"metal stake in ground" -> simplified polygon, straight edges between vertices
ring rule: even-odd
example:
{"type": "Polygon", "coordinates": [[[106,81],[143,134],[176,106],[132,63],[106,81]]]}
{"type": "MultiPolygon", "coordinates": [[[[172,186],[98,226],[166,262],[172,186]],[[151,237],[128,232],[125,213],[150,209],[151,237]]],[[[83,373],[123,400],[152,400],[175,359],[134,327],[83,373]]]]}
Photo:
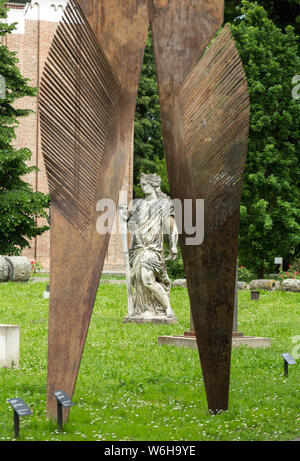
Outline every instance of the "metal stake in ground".
{"type": "Polygon", "coordinates": [[[19,438],[20,434],[19,435],[20,427],[20,422],[19,417],[22,416],[32,415],[31,411],[25,402],[20,398],[17,398],[13,399],[9,399],[8,402],[10,403],[14,410],[14,428],[15,438],[19,438]]]}
{"type": "Polygon", "coordinates": [[[68,408],[74,406],[74,404],[71,400],[63,390],[59,390],[61,391],[57,391],[53,392],[57,400],[57,420],[59,428],[62,432],[63,428],[63,407],[68,408]]]}
{"type": "Polygon", "coordinates": [[[281,354],[284,360],[284,376],[287,377],[288,375],[288,367],[289,365],[293,365],[297,364],[297,363],[293,357],[288,353],[284,353],[282,354],[281,354]]]}

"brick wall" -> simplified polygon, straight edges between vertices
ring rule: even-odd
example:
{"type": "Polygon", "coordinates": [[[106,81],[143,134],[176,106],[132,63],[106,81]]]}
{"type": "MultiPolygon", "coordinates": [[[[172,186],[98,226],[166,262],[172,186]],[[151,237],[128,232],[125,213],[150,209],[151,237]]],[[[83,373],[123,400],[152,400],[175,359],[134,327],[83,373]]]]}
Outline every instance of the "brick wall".
{"type": "MultiPolygon", "coordinates": [[[[9,18],[10,22],[18,21],[18,27],[15,33],[7,35],[4,42],[12,51],[16,51],[19,61],[19,66],[23,76],[30,79],[32,86],[38,86],[42,75],[43,69],[57,25],[59,18],[62,13],[65,0],[40,0],[24,7],[11,5],[9,18]]],[[[16,147],[28,147],[32,152],[31,165],[35,165],[41,170],[37,173],[32,173],[25,178],[35,189],[48,194],[48,185],[41,147],[39,116],[38,98],[24,98],[19,104],[35,112],[22,120],[17,130],[16,147]]],[[[32,260],[41,261],[44,270],[48,270],[50,263],[50,232],[47,232],[31,241],[31,249],[25,249],[23,254],[32,260]]],[[[124,264],[121,235],[118,233],[111,236],[108,250],[105,261],[104,271],[119,272],[124,272],[124,264]]],[[[127,191],[129,201],[132,197],[133,161],[130,157],[121,190],[127,191]]]]}

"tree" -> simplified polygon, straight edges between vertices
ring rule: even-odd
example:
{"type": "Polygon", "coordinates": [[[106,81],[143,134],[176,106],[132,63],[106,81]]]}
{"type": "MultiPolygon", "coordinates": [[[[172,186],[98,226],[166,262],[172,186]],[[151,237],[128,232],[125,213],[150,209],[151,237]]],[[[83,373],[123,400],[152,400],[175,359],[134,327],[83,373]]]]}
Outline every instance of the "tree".
{"type": "MultiPolygon", "coordinates": [[[[0,103],[0,254],[13,255],[19,255],[25,246],[30,246],[29,240],[41,234],[48,229],[48,225],[38,227],[37,218],[42,217],[46,218],[49,204],[49,196],[36,191],[22,178],[32,172],[38,170],[34,167],[29,167],[26,162],[30,160],[32,153],[28,148],[15,149],[12,142],[16,137],[15,130],[20,118],[29,115],[30,110],[17,108],[14,102],[26,96],[32,97],[36,95],[37,89],[30,86],[28,80],[22,76],[18,67],[18,60],[15,53],[10,51],[6,46],[0,45],[0,69],[1,81],[5,83],[5,94],[1,94],[0,103]]],[[[6,24],[7,12],[4,6],[5,0],[0,0],[0,38],[12,32],[16,26],[6,24]]]]}
{"type": "MultiPolygon", "coordinates": [[[[267,13],[269,18],[274,21],[277,26],[284,30],[287,25],[293,25],[296,33],[299,39],[300,29],[300,0],[259,0],[258,3],[259,5],[263,6],[267,13]]],[[[239,0],[225,0],[225,22],[234,22],[238,16],[241,16],[241,8],[242,2],[239,0]]]]}
{"type": "Polygon", "coordinates": [[[241,6],[242,19],[231,27],[247,76],[249,87],[251,111],[249,150],[245,174],[245,182],[241,210],[241,217],[239,257],[242,264],[255,270],[260,277],[273,268],[274,257],[282,256],[287,264],[300,254],[300,194],[299,187],[300,179],[299,150],[300,102],[292,97],[292,79],[300,71],[300,63],[297,46],[297,38],[292,27],[288,26],[284,32],[269,19],[265,10],[256,2],[243,0],[241,6]]]}
{"type": "MultiPolygon", "coordinates": [[[[273,268],[274,256],[283,256],[287,265],[300,254],[299,211],[299,163],[298,159],[299,145],[299,101],[292,99],[292,78],[300,72],[300,67],[297,46],[297,37],[291,26],[284,28],[287,22],[297,23],[297,15],[292,13],[300,0],[287,0],[276,2],[265,0],[255,2],[230,0],[226,2],[225,21],[232,21],[231,29],[243,62],[248,80],[251,106],[251,121],[249,147],[245,176],[245,183],[241,209],[241,224],[239,244],[240,262],[261,276],[273,268]],[[291,8],[284,20],[280,15],[287,2],[291,8]],[[272,17],[276,19],[277,25],[270,19],[261,4],[265,4],[272,17]]],[[[149,34],[141,78],[138,100],[136,122],[135,157],[135,185],[140,172],[150,173],[156,172],[162,176],[164,192],[168,193],[169,189],[162,147],[159,107],[151,36],[149,34]]],[[[136,184],[135,189],[139,195],[139,189],[136,184]]]]}
{"type": "Polygon", "coordinates": [[[164,152],[163,147],[161,122],[157,80],[151,31],[150,30],[147,39],[138,92],[135,119],[134,152],[134,192],[136,197],[141,197],[142,192],[139,185],[139,178],[141,173],[149,174],[156,173],[164,176],[162,190],[168,194],[168,184],[165,164],[164,163],[164,152]]]}

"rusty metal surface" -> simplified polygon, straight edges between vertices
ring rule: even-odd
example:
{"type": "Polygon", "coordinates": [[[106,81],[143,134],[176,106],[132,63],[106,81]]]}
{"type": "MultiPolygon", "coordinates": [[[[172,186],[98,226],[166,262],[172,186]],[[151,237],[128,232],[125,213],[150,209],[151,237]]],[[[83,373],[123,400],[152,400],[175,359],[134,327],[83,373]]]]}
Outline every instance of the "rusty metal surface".
{"type": "Polygon", "coordinates": [[[150,0],[151,15],[150,20],[153,34],[154,50],[156,61],[156,67],[159,84],[160,98],[160,102],[163,107],[172,103],[175,94],[181,87],[190,72],[199,59],[206,46],[208,45],[223,22],[224,6],[224,0],[150,0]]]}
{"type": "Polygon", "coordinates": [[[246,79],[243,67],[228,26],[226,26],[219,35],[185,81],[178,95],[179,103],[182,111],[186,161],[191,172],[193,196],[205,199],[205,234],[209,234],[225,223],[228,218],[239,208],[243,185],[243,175],[248,146],[247,140],[249,123],[249,99],[246,79]]]}
{"type": "Polygon", "coordinates": [[[246,154],[248,113],[246,80],[231,37],[227,28],[213,43],[201,59],[201,55],[223,22],[224,1],[183,0],[71,0],[68,19],[57,34],[45,73],[45,86],[41,108],[43,120],[43,146],[53,203],[51,227],[51,259],[50,278],[51,290],[49,324],[48,369],[48,414],[55,419],[56,403],[51,393],[59,388],[72,397],[108,243],[109,235],[99,235],[96,230],[96,202],[102,198],[117,200],[128,156],[133,148],[133,125],[138,85],[148,27],[152,27],[159,89],[165,153],[172,196],[178,198],[201,198],[207,200],[205,219],[205,243],[195,246],[185,246],[185,235],[180,236],[192,312],[209,408],[213,410],[227,408],[230,370],[230,360],[240,195],[242,188],[242,173],[246,154]],[[58,88],[57,75],[67,81],[76,100],[70,101],[69,88],[58,88]],[[79,29],[89,37],[87,45],[77,44],[79,29]],[[112,99],[98,108],[97,99],[111,95],[112,99]],[[90,84],[89,75],[100,76],[97,85],[90,84]],[[90,59],[85,56],[85,46],[90,49],[90,59]],[[68,124],[64,126],[63,118],[67,113],[68,124]],[[71,54],[67,44],[74,44],[71,54]],[[84,98],[91,96],[87,106],[84,98]],[[57,127],[59,119],[64,127],[57,127]]]}
{"type": "Polygon", "coordinates": [[[101,166],[106,140],[110,134],[111,124],[120,98],[120,84],[90,26],[85,19],[80,7],[75,1],[71,0],[67,6],[62,20],[57,29],[45,67],[41,84],[40,98],[41,116],[42,146],[52,203],[73,226],[85,236],[91,220],[97,183],[101,180],[101,166]]]}
{"type": "MultiPolygon", "coordinates": [[[[72,398],[101,273],[109,241],[109,234],[99,235],[96,227],[98,215],[95,205],[103,198],[112,200],[117,204],[128,156],[133,148],[133,126],[138,85],[148,27],[148,8],[143,1],[135,1],[134,16],[129,15],[125,2],[110,0],[101,0],[101,21],[98,15],[100,2],[89,0],[70,2],[65,22],[57,31],[45,73],[43,93],[43,104],[40,108],[43,121],[41,134],[51,192],[52,206],[51,212],[50,273],[51,296],[49,307],[47,401],[47,411],[50,418],[56,419],[56,402],[52,392],[61,388],[72,398]],[[77,47],[78,26],[82,34],[86,33],[88,41],[84,40],[77,47]],[[65,84],[54,84],[56,75],[65,80],[65,84]],[[67,47],[73,40],[74,44],[66,59],[67,47]],[[71,96],[75,95],[78,87],[76,104],[72,105],[71,96]],[[69,35],[62,39],[67,27],[69,35]],[[68,87],[70,79],[77,83],[68,87]],[[89,75],[98,80],[91,82],[89,75]],[[138,27],[132,27],[133,19],[138,27]],[[69,56],[75,53],[74,60],[69,56]],[[90,56],[87,60],[86,49],[90,56]],[[111,95],[112,101],[106,99],[111,95]],[[69,117],[64,120],[65,113],[69,117]]],[[[67,409],[64,413],[65,420],[68,413],[67,409]]]]}
{"type": "MultiPolygon", "coordinates": [[[[182,249],[193,320],[204,379],[209,410],[213,411],[228,409],[228,403],[235,286],[236,262],[238,245],[239,211],[243,182],[243,175],[248,147],[249,103],[246,75],[229,30],[226,26],[186,76],[183,84],[162,102],[162,116],[165,151],[172,195],[183,200],[189,198],[193,200],[195,209],[195,199],[204,199],[204,242],[200,245],[189,246],[185,244],[186,235],[182,235],[180,240],[182,249]]],[[[177,72],[180,72],[180,64],[177,60],[177,72]]],[[[163,28],[158,31],[164,33],[163,28]]]]}

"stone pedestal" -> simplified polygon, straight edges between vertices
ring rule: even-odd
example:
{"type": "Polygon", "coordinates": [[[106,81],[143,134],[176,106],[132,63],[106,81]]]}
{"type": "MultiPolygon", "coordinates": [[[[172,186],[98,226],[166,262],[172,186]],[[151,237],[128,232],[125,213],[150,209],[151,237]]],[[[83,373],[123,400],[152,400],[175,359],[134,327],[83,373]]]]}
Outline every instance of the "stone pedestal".
{"type": "Polygon", "coordinates": [[[178,323],[178,321],[177,317],[170,318],[162,316],[157,316],[155,317],[125,317],[123,321],[125,322],[123,323],[130,323],[143,324],[147,323],[160,324],[174,324],[178,323]]]}
{"type": "Polygon", "coordinates": [[[6,325],[0,324],[0,367],[9,367],[13,366],[18,367],[19,365],[19,327],[14,325],[6,325]]]}
{"type": "MultiPolygon", "coordinates": [[[[259,337],[245,336],[242,334],[238,335],[233,335],[232,340],[232,347],[246,346],[250,348],[254,348],[271,347],[271,339],[269,338],[259,337]]],[[[160,336],[157,340],[159,345],[168,345],[179,346],[189,348],[197,349],[197,345],[196,336],[191,335],[190,333],[183,336],[160,336]]]]}
{"type": "MultiPolygon", "coordinates": [[[[238,272],[236,268],[236,283],[235,292],[234,307],[233,324],[232,343],[232,347],[245,346],[252,348],[269,347],[271,346],[271,339],[269,338],[249,336],[244,336],[243,332],[238,332],[238,272]]],[[[158,344],[161,345],[165,344],[184,347],[197,349],[197,343],[192,316],[190,311],[190,331],[186,331],[183,336],[162,336],[158,337],[158,344]]]]}

